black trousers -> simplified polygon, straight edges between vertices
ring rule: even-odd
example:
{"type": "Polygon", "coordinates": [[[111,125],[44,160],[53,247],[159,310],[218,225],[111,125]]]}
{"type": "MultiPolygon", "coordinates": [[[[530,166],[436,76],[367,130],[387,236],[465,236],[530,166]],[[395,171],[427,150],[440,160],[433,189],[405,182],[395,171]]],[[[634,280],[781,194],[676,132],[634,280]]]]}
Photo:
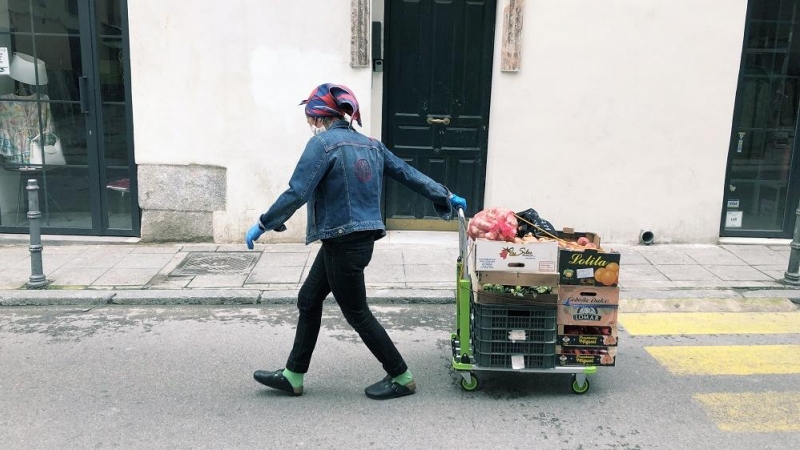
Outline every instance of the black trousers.
{"type": "Polygon", "coordinates": [[[374,246],[374,231],[352,233],[341,238],[325,240],[310,269],[308,276],[299,292],[298,301],[299,316],[294,344],[286,365],[289,370],[300,373],[306,373],[319,335],[324,300],[331,291],[347,321],[355,330],[372,353],[381,363],[385,371],[393,378],[407,371],[407,365],[385,330],[371,312],[367,303],[364,274],[364,268],[370,263],[374,246]]]}

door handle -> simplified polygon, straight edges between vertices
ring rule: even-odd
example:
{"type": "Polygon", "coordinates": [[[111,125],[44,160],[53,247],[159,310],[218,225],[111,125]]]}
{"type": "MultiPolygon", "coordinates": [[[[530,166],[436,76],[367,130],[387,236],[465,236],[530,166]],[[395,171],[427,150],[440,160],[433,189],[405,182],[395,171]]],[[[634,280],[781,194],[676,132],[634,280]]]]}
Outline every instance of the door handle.
{"type": "Polygon", "coordinates": [[[79,85],[79,93],[80,105],[81,113],[85,114],[89,113],[88,85],[88,77],[84,76],[78,77],[79,85]]]}
{"type": "Polygon", "coordinates": [[[431,117],[427,117],[426,122],[429,124],[440,124],[449,125],[450,123],[450,118],[448,117],[437,119],[435,119],[431,117]]]}

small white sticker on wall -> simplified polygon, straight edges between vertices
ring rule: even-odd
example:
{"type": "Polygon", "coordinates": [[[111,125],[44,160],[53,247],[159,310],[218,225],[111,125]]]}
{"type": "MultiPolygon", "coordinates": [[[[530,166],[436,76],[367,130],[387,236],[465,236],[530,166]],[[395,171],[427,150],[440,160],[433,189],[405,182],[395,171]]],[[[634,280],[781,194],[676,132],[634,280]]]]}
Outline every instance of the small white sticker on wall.
{"type": "Polygon", "coordinates": [[[0,47],[0,75],[9,75],[9,64],[10,64],[8,56],[8,47],[0,47]]]}
{"type": "Polygon", "coordinates": [[[737,199],[731,199],[727,201],[727,207],[730,208],[738,208],[739,206],[739,200],[737,199]]]}
{"type": "Polygon", "coordinates": [[[516,370],[520,370],[525,368],[524,355],[512,355],[511,358],[512,365],[512,369],[516,370]]]}
{"type": "Polygon", "coordinates": [[[728,211],[726,215],[726,219],[725,228],[742,228],[742,221],[743,211],[728,211]]]}

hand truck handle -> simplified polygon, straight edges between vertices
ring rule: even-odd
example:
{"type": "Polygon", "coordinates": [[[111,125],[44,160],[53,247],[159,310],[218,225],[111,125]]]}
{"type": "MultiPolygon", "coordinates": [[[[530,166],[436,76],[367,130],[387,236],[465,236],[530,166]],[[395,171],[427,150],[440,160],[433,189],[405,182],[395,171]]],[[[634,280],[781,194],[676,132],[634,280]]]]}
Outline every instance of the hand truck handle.
{"type": "Polygon", "coordinates": [[[467,259],[468,248],[467,223],[463,209],[459,207],[457,211],[459,223],[459,258],[463,266],[463,273],[465,274],[469,273],[468,266],[468,257],[467,259]]]}

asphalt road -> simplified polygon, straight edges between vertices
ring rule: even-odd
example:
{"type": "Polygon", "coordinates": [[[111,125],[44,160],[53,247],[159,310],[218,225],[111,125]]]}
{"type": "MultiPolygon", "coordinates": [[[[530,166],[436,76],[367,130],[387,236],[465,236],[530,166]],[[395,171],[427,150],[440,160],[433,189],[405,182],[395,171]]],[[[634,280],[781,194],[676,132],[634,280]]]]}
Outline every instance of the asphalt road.
{"type": "Polygon", "coordinates": [[[644,346],[749,343],[800,344],[800,335],[632,337],[622,330],[617,367],[599,369],[586,395],[574,395],[569,388],[570,375],[482,372],[480,391],[464,393],[450,364],[449,336],[454,323],[454,305],[379,306],[374,308],[407,360],[420,388],[414,396],[382,402],[366,399],[362,388],[385,376],[380,366],[345,322],[335,305],[329,305],[303,396],[296,398],[266,389],[251,379],[253,370],[282,368],[293,340],[294,306],[228,307],[99,307],[91,310],[61,307],[0,308],[0,447],[7,449],[52,448],[491,448],[608,449],[718,449],[741,448],[780,449],[796,448],[800,432],[734,432],[721,430],[706,408],[692,396],[704,392],[776,391],[797,393],[800,375],[674,376],[646,351],[644,346]]]}

